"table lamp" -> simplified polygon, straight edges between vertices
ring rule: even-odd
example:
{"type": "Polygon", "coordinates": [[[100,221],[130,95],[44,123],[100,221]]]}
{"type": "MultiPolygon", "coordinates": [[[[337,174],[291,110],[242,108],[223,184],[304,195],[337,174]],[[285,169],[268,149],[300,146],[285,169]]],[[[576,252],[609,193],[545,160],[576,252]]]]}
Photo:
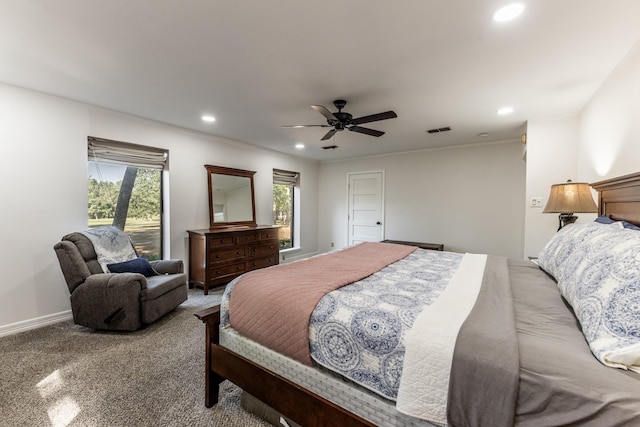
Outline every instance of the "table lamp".
{"type": "Polygon", "coordinates": [[[542,213],[559,213],[559,230],[568,224],[574,223],[578,217],[573,213],[597,213],[598,209],[593,199],[588,183],[575,183],[569,180],[565,183],[557,184],[552,185],[550,195],[547,203],[542,213]]]}

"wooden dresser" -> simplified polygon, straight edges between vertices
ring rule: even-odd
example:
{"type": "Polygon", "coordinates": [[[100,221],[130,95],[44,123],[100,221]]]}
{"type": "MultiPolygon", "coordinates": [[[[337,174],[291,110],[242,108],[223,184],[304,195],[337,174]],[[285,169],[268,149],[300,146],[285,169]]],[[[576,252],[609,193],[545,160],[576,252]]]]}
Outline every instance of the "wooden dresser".
{"type": "Polygon", "coordinates": [[[258,226],[256,227],[232,227],[216,229],[188,230],[189,236],[189,286],[202,287],[206,296],[209,288],[226,283],[245,272],[278,264],[279,260],[279,247],[277,226],[258,226]]]}

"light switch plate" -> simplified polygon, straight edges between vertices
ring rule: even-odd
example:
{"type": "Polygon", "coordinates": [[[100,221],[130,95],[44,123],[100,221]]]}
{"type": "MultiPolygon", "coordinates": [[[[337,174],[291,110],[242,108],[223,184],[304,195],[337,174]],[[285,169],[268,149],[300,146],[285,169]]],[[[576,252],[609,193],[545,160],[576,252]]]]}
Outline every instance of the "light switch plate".
{"type": "Polygon", "coordinates": [[[530,200],[530,207],[542,207],[542,197],[532,197],[530,200]]]}

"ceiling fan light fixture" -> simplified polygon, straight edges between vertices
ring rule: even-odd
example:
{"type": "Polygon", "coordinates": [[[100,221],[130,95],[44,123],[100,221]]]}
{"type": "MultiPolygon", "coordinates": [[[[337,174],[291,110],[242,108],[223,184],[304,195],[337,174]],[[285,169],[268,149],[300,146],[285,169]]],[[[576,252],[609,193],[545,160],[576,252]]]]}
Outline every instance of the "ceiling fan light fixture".
{"type": "Polygon", "coordinates": [[[205,122],[211,123],[216,121],[215,117],[211,115],[204,115],[200,118],[205,122]]]}
{"type": "Polygon", "coordinates": [[[507,115],[513,113],[514,109],[514,108],[510,106],[506,106],[498,109],[497,112],[498,115],[507,115]]]}

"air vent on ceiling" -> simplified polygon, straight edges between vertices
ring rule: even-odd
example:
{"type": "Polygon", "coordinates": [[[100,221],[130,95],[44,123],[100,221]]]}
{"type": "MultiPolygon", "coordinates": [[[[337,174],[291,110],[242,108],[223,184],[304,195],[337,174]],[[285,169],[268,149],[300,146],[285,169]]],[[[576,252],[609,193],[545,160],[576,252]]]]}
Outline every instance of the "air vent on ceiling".
{"type": "Polygon", "coordinates": [[[430,134],[435,133],[446,132],[451,131],[451,128],[447,126],[447,127],[436,128],[427,130],[426,132],[430,134]]]}
{"type": "Polygon", "coordinates": [[[335,149],[339,147],[336,145],[330,145],[328,146],[323,146],[322,148],[326,150],[331,149],[335,149]]]}

